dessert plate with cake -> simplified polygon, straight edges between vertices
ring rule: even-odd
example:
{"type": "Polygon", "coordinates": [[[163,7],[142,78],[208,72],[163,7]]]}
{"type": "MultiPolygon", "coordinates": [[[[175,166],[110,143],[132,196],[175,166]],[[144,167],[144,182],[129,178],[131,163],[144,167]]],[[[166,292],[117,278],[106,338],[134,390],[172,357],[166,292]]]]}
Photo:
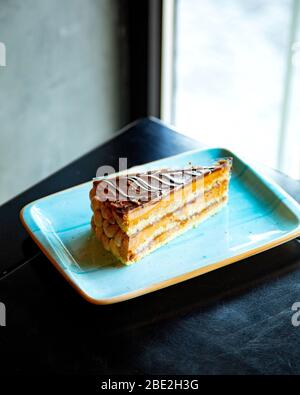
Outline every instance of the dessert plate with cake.
{"type": "Polygon", "coordinates": [[[89,182],[35,201],[26,206],[21,213],[21,220],[32,237],[59,271],[88,301],[98,304],[116,303],[169,286],[240,260],[283,243],[300,235],[300,206],[275,183],[265,177],[228,150],[216,148],[189,152],[133,168],[127,171],[96,178],[89,182]]]}

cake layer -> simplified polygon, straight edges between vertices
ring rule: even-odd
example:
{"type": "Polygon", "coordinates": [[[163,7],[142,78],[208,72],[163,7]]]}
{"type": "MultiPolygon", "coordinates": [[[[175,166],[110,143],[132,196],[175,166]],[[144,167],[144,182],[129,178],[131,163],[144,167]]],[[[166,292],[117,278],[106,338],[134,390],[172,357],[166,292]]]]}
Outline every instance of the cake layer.
{"type": "Polygon", "coordinates": [[[209,167],[200,167],[182,170],[169,171],[165,170],[142,174],[132,174],[120,177],[107,178],[94,182],[93,188],[90,193],[91,207],[94,213],[92,219],[92,225],[97,237],[106,249],[110,251],[124,263],[130,264],[189,228],[196,225],[215,212],[225,204],[228,198],[228,187],[231,169],[231,160],[219,160],[216,165],[209,167]],[[119,197],[123,196],[122,200],[116,200],[116,191],[119,197]],[[125,179],[128,183],[126,189],[124,183],[125,179]],[[136,188],[134,194],[132,187],[136,188]]]}
{"type": "Polygon", "coordinates": [[[208,218],[212,216],[218,212],[226,205],[227,201],[227,196],[222,199],[214,203],[201,212],[194,214],[188,221],[183,221],[175,227],[162,233],[149,243],[142,249],[131,256],[131,262],[123,262],[129,264],[135,262],[140,259],[149,254],[156,249],[161,247],[175,238],[179,236],[188,230],[198,225],[208,218]]]}
{"type": "Polygon", "coordinates": [[[94,226],[97,227],[97,236],[108,250],[113,250],[126,261],[128,256],[135,254],[146,244],[162,233],[171,229],[177,226],[177,224],[187,220],[192,217],[195,213],[199,213],[218,201],[226,199],[228,186],[228,180],[224,180],[223,182],[215,183],[213,187],[204,194],[204,196],[198,196],[192,201],[173,212],[167,214],[159,220],[149,225],[139,232],[129,237],[117,224],[111,224],[106,220],[101,217],[101,213],[98,209],[94,214],[93,219],[94,226]]]}
{"type": "Polygon", "coordinates": [[[196,226],[206,219],[220,210],[227,202],[227,194],[221,198],[212,202],[206,207],[198,212],[195,212],[191,215],[175,222],[169,222],[165,227],[160,229],[157,235],[154,234],[133,250],[128,248],[128,240],[123,239],[120,237],[118,241],[117,238],[109,239],[104,233],[102,229],[97,227],[93,221],[92,224],[97,237],[108,251],[110,251],[124,263],[127,264],[131,264],[149,253],[155,249],[163,245],[192,227],[196,226]]]}
{"type": "Polygon", "coordinates": [[[127,236],[128,240],[128,246],[129,250],[134,252],[148,240],[157,236],[165,230],[174,227],[177,223],[185,220],[197,213],[205,209],[212,204],[226,197],[228,185],[228,181],[224,180],[221,184],[216,186],[205,193],[204,198],[201,196],[197,197],[187,204],[179,208],[175,211],[167,214],[157,221],[150,224],[145,228],[131,237],[127,236]]]}
{"type": "Polygon", "coordinates": [[[201,195],[206,191],[213,187],[214,183],[222,181],[229,178],[231,166],[231,161],[226,161],[215,167],[214,170],[206,173],[201,177],[197,177],[184,187],[173,190],[166,196],[155,203],[149,204],[141,204],[133,207],[128,211],[121,212],[113,206],[115,202],[105,201],[101,201],[97,195],[97,182],[94,186],[90,194],[92,209],[95,210],[100,209],[104,218],[109,220],[112,223],[117,222],[123,231],[129,235],[132,235],[146,227],[150,223],[158,220],[167,213],[172,212],[192,200],[201,195]]]}

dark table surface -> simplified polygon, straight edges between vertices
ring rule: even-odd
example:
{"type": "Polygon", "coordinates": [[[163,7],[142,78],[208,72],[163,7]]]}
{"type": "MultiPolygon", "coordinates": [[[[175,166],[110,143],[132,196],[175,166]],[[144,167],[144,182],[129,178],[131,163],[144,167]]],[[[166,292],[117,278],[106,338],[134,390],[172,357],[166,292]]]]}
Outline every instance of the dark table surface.
{"type": "MultiPolygon", "coordinates": [[[[7,327],[0,327],[1,373],[120,373],[183,374],[300,373],[300,329],[291,324],[292,304],[300,300],[300,245],[297,240],[202,276],[148,295],[115,305],[101,306],[91,305],[80,297],[64,280],[31,240],[22,227],[18,217],[20,209],[27,203],[35,199],[91,179],[100,165],[111,165],[117,168],[119,157],[128,157],[129,167],[196,148],[200,144],[167,128],[155,120],[143,119],[111,140],[15,198],[1,207],[0,252],[0,301],[6,304],[7,327]]],[[[268,169],[269,174],[300,202],[300,184],[277,172],[268,169]]]]}

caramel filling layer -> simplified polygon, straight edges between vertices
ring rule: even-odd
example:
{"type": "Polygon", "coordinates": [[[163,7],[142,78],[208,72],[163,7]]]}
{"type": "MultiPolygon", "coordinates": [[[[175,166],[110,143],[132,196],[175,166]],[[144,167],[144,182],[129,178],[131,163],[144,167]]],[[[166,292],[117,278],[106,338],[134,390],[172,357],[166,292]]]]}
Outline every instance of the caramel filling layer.
{"type": "Polygon", "coordinates": [[[177,232],[178,229],[185,228],[187,223],[191,221],[192,224],[200,216],[204,216],[209,208],[219,204],[227,199],[228,179],[224,179],[221,183],[219,179],[207,192],[195,198],[187,204],[182,206],[173,212],[165,214],[161,219],[148,225],[141,231],[129,237],[108,214],[102,206],[100,210],[95,210],[92,222],[96,235],[101,241],[105,248],[111,251],[124,262],[135,260],[134,256],[138,256],[149,247],[146,247],[156,240],[155,244],[164,239],[163,234],[170,235],[177,232]]]}
{"type": "Polygon", "coordinates": [[[149,241],[143,245],[135,252],[131,252],[130,259],[133,262],[141,258],[146,255],[150,252],[175,238],[187,230],[187,229],[192,227],[206,219],[207,217],[212,215],[219,211],[227,202],[227,198],[226,196],[221,199],[211,204],[203,210],[194,214],[190,217],[183,220],[175,226],[165,231],[149,241]]]}
{"type": "Polygon", "coordinates": [[[170,228],[176,225],[176,223],[180,222],[185,219],[191,217],[194,213],[199,212],[207,207],[214,202],[219,200],[223,196],[227,190],[228,185],[228,181],[224,180],[221,184],[216,185],[211,189],[209,191],[205,192],[204,196],[199,196],[185,205],[182,206],[175,211],[165,215],[159,220],[149,225],[139,232],[129,237],[128,240],[129,240],[128,247],[131,251],[134,251],[148,239],[163,232],[165,229],[170,228]]]}

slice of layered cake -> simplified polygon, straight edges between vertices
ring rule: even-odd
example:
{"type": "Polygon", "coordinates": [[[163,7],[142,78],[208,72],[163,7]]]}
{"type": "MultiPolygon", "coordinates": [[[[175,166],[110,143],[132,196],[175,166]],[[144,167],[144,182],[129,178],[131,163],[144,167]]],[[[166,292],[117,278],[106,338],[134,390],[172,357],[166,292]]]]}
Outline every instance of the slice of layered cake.
{"type": "Polygon", "coordinates": [[[231,171],[232,159],[221,159],[212,166],[202,167],[198,166],[177,170],[163,169],[141,173],[136,173],[121,175],[114,175],[94,179],[92,188],[90,192],[91,206],[93,211],[92,226],[97,237],[106,249],[110,251],[125,264],[133,263],[187,230],[195,226],[218,211],[228,202],[228,189],[231,171]]]}

